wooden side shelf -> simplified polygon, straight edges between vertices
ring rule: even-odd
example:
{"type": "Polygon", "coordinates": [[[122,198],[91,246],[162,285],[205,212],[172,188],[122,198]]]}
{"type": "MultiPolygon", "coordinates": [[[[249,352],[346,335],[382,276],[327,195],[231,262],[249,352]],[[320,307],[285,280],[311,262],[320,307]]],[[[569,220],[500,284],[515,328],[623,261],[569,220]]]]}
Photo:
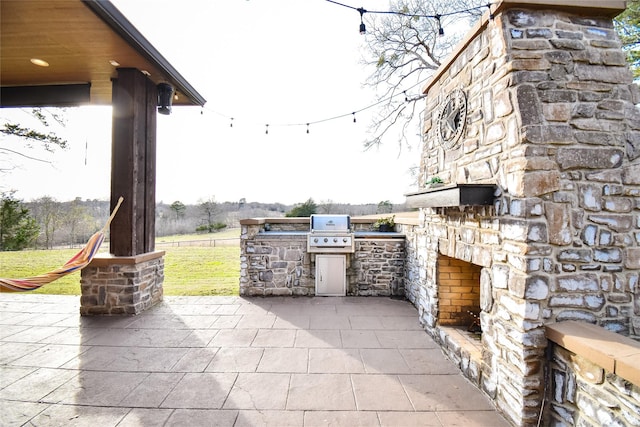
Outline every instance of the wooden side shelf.
{"type": "Polygon", "coordinates": [[[547,338],[572,352],[584,357],[608,371],[614,373],[636,385],[640,385],[640,343],[632,339],[607,330],[596,325],[574,321],[568,321],[546,325],[546,334],[547,338]]]}

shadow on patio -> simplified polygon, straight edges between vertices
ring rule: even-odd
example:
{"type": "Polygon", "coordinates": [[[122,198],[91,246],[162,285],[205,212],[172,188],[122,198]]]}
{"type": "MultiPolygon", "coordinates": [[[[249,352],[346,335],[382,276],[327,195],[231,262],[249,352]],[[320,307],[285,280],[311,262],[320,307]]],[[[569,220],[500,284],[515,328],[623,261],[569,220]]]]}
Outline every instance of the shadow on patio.
{"type": "Polygon", "coordinates": [[[166,297],[163,303],[138,316],[116,317],[80,317],[78,297],[14,294],[1,294],[0,299],[2,331],[0,335],[0,424],[5,425],[47,425],[146,426],[150,425],[301,426],[343,425],[348,426],[508,426],[483,394],[466,381],[419,325],[415,309],[410,303],[386,298],[318,298],[166,297]]]}

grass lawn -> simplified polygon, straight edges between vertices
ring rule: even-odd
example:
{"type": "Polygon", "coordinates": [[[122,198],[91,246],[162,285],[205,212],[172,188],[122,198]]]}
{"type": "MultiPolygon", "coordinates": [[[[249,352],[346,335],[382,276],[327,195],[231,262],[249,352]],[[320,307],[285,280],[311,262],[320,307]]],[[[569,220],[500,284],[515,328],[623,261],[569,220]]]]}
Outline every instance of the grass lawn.
{"type": "Polygon", "coordinates": [[[240,263],[240,247],[197,247],[191,246],[189,247],[172,247],[166,249],[164,291],[164,295],[238,295],[239,291],[240,263]]]}
{"type": "MultiPolygon", "coordinates": [[[[164,295],[238,295],[240,271],[240,248],[236,246],[224,247],[173,246],[160,248],[166,251],[165,264],[164,295]]],[[[42,274],[64,265],[80,249],[58,249],[54,250],[30,250],[15,252],[0,252],[0,277],[11,278],[20,278],[42,274]]],[[[75,272],[29,293],[71,295],[80,295],[80,272],[75,272]]],[[[183,236],[183,240],[218,239],[232,238],[239,236],[239,230],[229,230],[228,232],[200,235],[183,236]]],[[[108,243],[104,243],[101,252],[107,252],[108,243]]]]}

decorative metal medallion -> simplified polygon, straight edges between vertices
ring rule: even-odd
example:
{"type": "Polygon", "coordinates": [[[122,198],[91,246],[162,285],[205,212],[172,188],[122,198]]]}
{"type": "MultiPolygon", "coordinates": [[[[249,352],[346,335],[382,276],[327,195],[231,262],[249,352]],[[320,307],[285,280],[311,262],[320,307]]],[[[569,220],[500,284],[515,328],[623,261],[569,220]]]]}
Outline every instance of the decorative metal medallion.
{"type": "Polygon", "coordinates": [[[445,98],[442,109],[437,118],[436,128],[438,133],[438,137],[441,144],[445,149],[451,149],[456,146],[465,128],[467,112],[467,102],[465,93],[459,89],[455,89],[445,98]]]}

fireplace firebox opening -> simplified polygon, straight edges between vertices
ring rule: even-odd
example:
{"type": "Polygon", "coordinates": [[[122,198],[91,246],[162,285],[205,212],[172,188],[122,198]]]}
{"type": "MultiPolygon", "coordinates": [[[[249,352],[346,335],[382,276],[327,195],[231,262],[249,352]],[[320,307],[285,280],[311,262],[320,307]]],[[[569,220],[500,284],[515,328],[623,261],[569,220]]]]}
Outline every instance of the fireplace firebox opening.
{"type": "Polygon", "coordinates": [[[474,264],[439,254],[437,265],[437,283],[439,307],[438,312],[438,326],[448,326],[463,327],[469,332],[477,333],[481,331],[479,319],[480,311],[480,279],[482,267],[474,264]]]}

